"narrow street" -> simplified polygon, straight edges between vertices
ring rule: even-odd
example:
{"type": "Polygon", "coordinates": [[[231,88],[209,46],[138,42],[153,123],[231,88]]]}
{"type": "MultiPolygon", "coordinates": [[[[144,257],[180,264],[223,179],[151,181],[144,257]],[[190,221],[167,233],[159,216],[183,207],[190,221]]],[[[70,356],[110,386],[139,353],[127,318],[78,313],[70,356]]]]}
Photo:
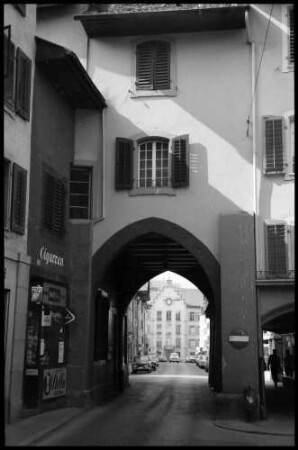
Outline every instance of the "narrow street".
{"type": "Polygon", "coordinates": [[[209,389],[207,373],[193,364],[179,363],[181,364],[160,363],[157,371],[150,374],[142,373],[130,376],[130,387],[120,396],[106,405],[96,407],[71,422],[52,435],[35,444],[39,446],[192,446],[199,445],[210,446],[291,445],[288,437],[276,437],[268,435],[256,435],[233,430],[228,430],[217,427],[214,422],[213,395],[209,389]]]}

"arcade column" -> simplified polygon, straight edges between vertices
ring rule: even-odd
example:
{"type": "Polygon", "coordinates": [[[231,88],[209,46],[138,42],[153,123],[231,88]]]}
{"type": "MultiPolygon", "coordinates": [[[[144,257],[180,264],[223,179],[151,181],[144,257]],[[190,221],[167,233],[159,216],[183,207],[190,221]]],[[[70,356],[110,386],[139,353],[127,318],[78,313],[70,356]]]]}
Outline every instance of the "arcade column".
{"type": "Polygon", "coordinates": [[[258,365],[258,326],[255,281],[255,263],[254,220],[253,216],[245,213],[225,215],[220,217],[219,233],[220,243],[221,285],[221,325],[222,359],[221,363],[222,375],[222,392],[217,395],[217,412],[219,416],[243,417],[244,412],[243,399],[243,393],[246,388],[250,387],[255,395],[256,400],[255,415],[258,415],[259,392],[258,365]]]}

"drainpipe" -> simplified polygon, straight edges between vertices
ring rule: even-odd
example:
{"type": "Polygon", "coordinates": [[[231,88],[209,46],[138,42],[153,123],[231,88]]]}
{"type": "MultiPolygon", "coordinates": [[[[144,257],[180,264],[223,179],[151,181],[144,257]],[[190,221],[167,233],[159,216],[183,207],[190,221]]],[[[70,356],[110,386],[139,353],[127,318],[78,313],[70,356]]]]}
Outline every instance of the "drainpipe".
{"type": "MultiPolygon", "coordinates": [[[[101,181],[102,179],[101,187],[100,192],[101,190],[101,212],[100,217],[96,218],[93,222],[94,224],[104,219],[105,217],[105,145],[105,108],[103,108],[102,111],[102,120],[100,124],[100,126],[102,130],[102,156],[101,181]]],[[[86,56],[86,70],[90,77],[89,71],[90,69],[90,39],[88,35],[87,37],[86,56]]]]}
{"type": "MultiPolygon", "coordinates": [[[[258,239],[258,224],[257,220],[259,211],[257,193],[257,173],[256,154],[257,150],[256,137],[256,104],[255,87],[256,79],[255,72],[256,62],[255,64],[256,55],[255,42],[252,40],[249,19],[249,12],[248,9],[245,13],[245,18],[247,34],[247,42],[251,45],[252,53],[252,81],[251,85],[252,99],[251,117],[252,129],[252,141],[253,159],[252,163],[253,169],[253,202],[254,224],[254,233],[255,237],[254,241],[255,249],[255,268],[257,271],[257,265],[258,257],[257,259],[258,239]]],[[[263,351],[259,352],[262,344],[263,346],[261,325],[259,316],[257,288],[256,291],[256,317],[258,329],[257,334],[258,362],[258,379],[260,403],[260,413],[261,419],[265,419],[266,417],[265,391],[264,374],[262,360],[263,351]]],[[[248,119],[248,127],[250,124],[249,117],[248,119]]]]}

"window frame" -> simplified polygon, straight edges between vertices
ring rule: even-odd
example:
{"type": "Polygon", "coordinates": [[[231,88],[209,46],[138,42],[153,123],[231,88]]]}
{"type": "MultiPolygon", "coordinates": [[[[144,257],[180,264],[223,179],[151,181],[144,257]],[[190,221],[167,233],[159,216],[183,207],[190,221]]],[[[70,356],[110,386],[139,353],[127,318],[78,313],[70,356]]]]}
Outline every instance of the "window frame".
{"type": "Polygon", "coordinates": [[[93,177],[93,166],[81,165],[71,164],[70,168],[69,187],[68,210],[68,216],[70,220],[92,220],[92,205],[93,201],[92,197],[93,177]],[[71,200],[73,196],[78,197],[87,194],[73,193],[71,189],[72,183],[81,184],[88,184],[88,206],[71,206],[71,200]],[[72,175],[72,170],[84,171],[88,172],[88,182],[80,181],[75,181],[71,179],[72,175]],[[73,210],[78,209],[87,210],[87,217],[71,217],[70,213],[73,208],[73,210]]]}
{"type": "MultiPolygon", "coordinates": [[[[141,139],[137,141],[137,176],[135,182],[137,189],[144,189],[151,188],[158,189],[169,188],[171,180],[170,165],[170,158],[169,139],[160,137],[153,136],[152,138],[147,138],[141,139]],[[151,158],[152,165],[151,169],[152,173],[151,178],[151,186],[140,186],[141,176],[140,178],[141,166],[141,146],[152,143],[152,160],[151,158]],[[156,186],[157,172],[157,144],[159,142],[163,144],[167,144],[167,186],[156,186]]],[[[147,163],[149,159],[145,158],[145,163],[147,163]]],[[[145,177],[145,183],[149,180],[145,177]]],[[[163,152],[164,148],[160,151],[163,152]]],[[[147,171],[147,165],[145,171],[147,171]]]]}
{"type": "MultiPolygon", "coordinates": [[[[292,8],[294,11],[294,4],[283,4],[282,7],[282,23],[283,27],[282,38],[282,72],[289,72],[294,71],[294,62],[290,62],[290,41],[291,37],[290,18],[290,14],[289,12],[292,8]]],[[[295,40],[295,35],[294,38],[295,40]]]]}
{"type": "MultiPolygon", "coordinates": [[[[285,130],[284,117],[275,115],[267,115],[263,116],[262,120],[263,130],[262,128],[263,142],[263,174],[267,176],[281,176],[285,175],[286,169],[285,141],[285,130]],[[270,121],[278,121],[281,120],[281,129],[282,151],[282,169],[277,171],[276,166],[276,162],[274,168],[270,170],[267,168],[268,166],[267,150],[266,145],[267,145],[266,134],[266,124],[270,121]]],[[[274,148],[274,159],[276,160],[276,151],[274,148]]],[[[275,141],[274,144],[275,146],[275,141]]]]}
{"type": "Polygon", "coordinates": [[[169,36],[165,37],[164,36],[148,35],[148,36],[132,40],[131,43],[131,53],[132,57],[131,62],[131,71],[132,75],[131,80],[130,98],[151,97],[177,96],[177,75],[176,52],[176,41],[173,37],[169,36]],[[170,89],[158,90],[151,89],[145,90],[138,90],[136,85],[137,77],[137,49],[138,45],[143,44],[152,41],[162,41],[167,42],[170,46],[170,89]]]}
{"type": "Polygon", "coordinates": [[[265,246],[265,269],[268,274],[272,279],[271,275],[282,273],[286,274],[289,269],[289,247],[288,243],[289,237],[288,238],[289,228],[287,222],[282,220],[268,220],[264,222],[265,246]],[[283,226],[285,230],[284,229],[285,235],[285,246],[284,250],[285,256],[285,262],[284,260],[285,265],[284,270],[279,269],[277,270],[273,270],[270,267],[270,259],[269,250],[270,252],[269,243],[269,227],[276,227],[278,226],[283,226]]]}

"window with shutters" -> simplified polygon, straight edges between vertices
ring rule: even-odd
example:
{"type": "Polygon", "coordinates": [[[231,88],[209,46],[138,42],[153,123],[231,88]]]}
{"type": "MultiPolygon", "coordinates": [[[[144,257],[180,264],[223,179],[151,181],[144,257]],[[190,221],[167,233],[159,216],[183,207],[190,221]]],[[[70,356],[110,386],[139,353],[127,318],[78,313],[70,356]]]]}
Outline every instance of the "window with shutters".
{"type": "Polygon", "coordinates": [[[293,111],[290,111],[284,114],[285,130],[285,144],[286,150],[285,148],[286,161],[285,180],[291,180],[295,178],[295,117],[293,111]]]}
{"type": "Polygon", "coordinates": [[[27,184],[27,171],[15,163],[13,165],[12,190],[11,215],[10,219],[11,223],[11,230],[17,233],[21,234],[25,234],[25,226],[26,206],[27,184]]]}
{"type": "Polygon", "coordinates": [[[161,321],[162,319],[162,311],[157,311],[156,313],[156,317],[157,321],[161,321]]]}
{"type": "Polygon", "coordinates": [[[171,321],[171,311],[166,311],[166,319],[167,321],[171,321]]]}
{"type": "Polygon", "coordinates": [[[176,321],[181,321],[181,313],[182,312],[178,311],[176,313],[176,321]]]}
{"type": "Polygon", "coordinates": [[[290,5],[282,5],[282,22],[283,26],[282,41],[282,71],[286,72],[294,70],[295,56],[295,49],[294,18],[294,4],[290,5]]]}
{"type": "Polygon", "coordinates": [[[135,67],[135,73],[132,80],[132,84],[131,97],[150,96],[174,96],[177,93],[176,84],[175,41],[171,39],[142,38],[133,43],[133,67],[135,67]]]}
{"type": "Polygon", "coordinates": [[[285,172],[284,149],[284,122],[283,117],[264,117],[264,168],[265,174],[282,174],[285,172]]]}
{"type": "Polygon", "coordinates": [[[193,312],[189,312],[189,321],[194,321],[195,319],[195,313],[193,312]]]}
{"type": "Polygon", "coordinates": [[[14,107],[15,91],[15,46],[13,42],[9,38],[5,33],[4,36],[4,93],[4,100],[6,104],[13,108],[14,107]]]}
{"type": "Polygon", "coordinates": [[[44,180],[43,205],[43,227],[47,230],[58,236],[60,236],[64,233],[65,229],[65,195],[66,197],[65,181],[57,177],[51,172],[44,170],[43,176],[44,180]]]}
{"type": "Polygon", "coordinates": [[[266,258],[266,270],[269,276],[276,278],[284,277],[287,272],[288,268],[288,259],[287,236],[288,226],[284,223],[278,223],[276,224],[266,224],[266,241],[267,245],[266,258]]]}
{"type": "Polygon", "coordinates": [[[69,200],[69,217],[72,219],[91,219],[91,188],[92,172],[92,168],[83,166],[72,166],[70,170],[70,177],[69,200]]]}
{"type": "Polygon", "coordinates": [[[139,139],[135,142],[129,139],[120,138],[116,138],[115,186],[116,190],[131,189],[130,195],[151,194],[156,194],[175,195],[174,191],[170,188],[181,188],[189,186],[189,139],[188,135],[175,137],[171,141],[167,138],[154,136],[139,139]]]}
{"type": "Polygon", "coordinates": [[[5,104],[11,108],[25,120],[30,120],[31,87],[32,62],[27,56],[18,46],[17,50],[14,44],[5,33],[4,34],[4,96],[5,104]]]}
{"type": "Polygon", "coordinates": [[[11,170],[12,166],[11,162],[5,159],[4,160],[4,203],[3,207],[4,217],[4,228],[9,228],[10,209],[11,205],[11,176],[12,178],[11,170]]]}

